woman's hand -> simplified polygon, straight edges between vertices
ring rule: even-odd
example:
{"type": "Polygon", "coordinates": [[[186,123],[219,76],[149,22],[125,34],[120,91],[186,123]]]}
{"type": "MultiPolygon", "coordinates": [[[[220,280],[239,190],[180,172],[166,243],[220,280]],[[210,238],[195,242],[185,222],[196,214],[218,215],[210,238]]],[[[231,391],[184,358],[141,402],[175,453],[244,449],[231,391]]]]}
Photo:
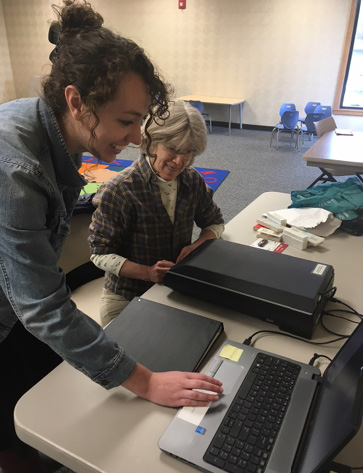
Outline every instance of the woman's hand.
{"type": "Polygon", "coordinates": [[[123,386],[139,396],[157,404],[171,407],[190,406],[207,406],[209,402],[216,401],[220,398],[218,395],[223,393],[222,382],[203,374],[173,371],[161,373],[156,373],[152,372],[138,363],[135,369],[128,379],[123,384],[123,386]],[[200,390],[209,392],[200,392],[200,390]]]}
{"type": "Polygon", "coordinates": [[[174,263],[166,260],[159,260],[155,265],[147,267],[147,278],[146,280],[156,283],[162,283],[163,280],[166,274],[174,265],[174,263]]]}
{"type": "Polygon", "coordinates": [[[195,243],[197,242],[194,242],[193,244],[186,246],[182,249],[176,261],[176,263],[177,263],[187,256],[189,254],[196,248],[200,245],[195,243]]]}
{"type": "Polygon", "coordinates": [[[163,280],[166,274],[174,265],[174,263],[166,260],[162,260],[158,261],[155,265],[151,266],[144,265],[132,262],[133,261],[126,260],[122,266],[119,272],[119,276],[123,276],[131,278],[138,279],[155,283],[161,283],[163,280]]]}
{"type": "Polygon", "coordinates": [[[177,263],[187,256],[205,241],[211,239],[216,239],[216,235],[213,231],[205,229],[201,231],[201,232],[198,239],[196,240],[191,244],[184,247],[181,251],[176,261],[176,263],[177,263]]]}

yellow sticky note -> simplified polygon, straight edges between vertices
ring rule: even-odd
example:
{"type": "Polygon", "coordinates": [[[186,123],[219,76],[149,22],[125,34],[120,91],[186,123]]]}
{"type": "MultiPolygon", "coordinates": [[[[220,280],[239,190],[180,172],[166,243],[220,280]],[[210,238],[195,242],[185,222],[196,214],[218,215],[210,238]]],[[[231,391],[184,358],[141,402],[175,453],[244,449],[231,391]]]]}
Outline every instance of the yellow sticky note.
{"type": "Polygon", "coordinates": [[[221,351],[219,355],[221,357],[232,360],[233,361],[238,362],[243,352],[243,350],[239,348],[229,345],[225,345],[221,351]]]}

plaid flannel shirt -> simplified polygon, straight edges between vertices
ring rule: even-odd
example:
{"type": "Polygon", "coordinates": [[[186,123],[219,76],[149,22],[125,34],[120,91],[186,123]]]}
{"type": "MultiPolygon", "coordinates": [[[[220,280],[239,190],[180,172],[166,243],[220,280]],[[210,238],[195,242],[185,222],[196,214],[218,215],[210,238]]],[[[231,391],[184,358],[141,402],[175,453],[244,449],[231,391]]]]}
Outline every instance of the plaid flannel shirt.
{"type": "MultiPolygon", "coordinates": [[[[224,223],[221,211],[213,200],[213,191],[195,169],[188,167],[178,176],[179,184],[174,224],[173,225],[162,202],[156,177],[143,155],[133,164],[110,179],[100,187],[93,200],[95,210],[90,227],[89,243],[92,254],[119,254],[133,262],[150,266],[163,259],[171,261],[175,261],[183,247],[191,244],[194,222],[202,229],[210,225],[224,223]]],[[[139,296],[154,284],[153,283],[106,273],[105,288],[130,300],[135,296],[139,296]]]]}

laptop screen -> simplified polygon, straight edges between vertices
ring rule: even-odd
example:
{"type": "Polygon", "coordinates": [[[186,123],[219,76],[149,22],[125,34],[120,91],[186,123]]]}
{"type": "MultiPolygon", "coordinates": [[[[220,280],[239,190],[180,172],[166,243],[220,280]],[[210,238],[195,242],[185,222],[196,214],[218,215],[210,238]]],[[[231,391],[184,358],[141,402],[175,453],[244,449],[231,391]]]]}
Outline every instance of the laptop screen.
{"type": "Polygon", "coordinates": [[[363,324],[361,323],[341,349],[324,373],[323,380],[316,407],[308,428],[306,442],[296,469],[300,473],[313,473],[325,470],[336,455],[356,433],[360,426],[362,414],[363,378],[362,374],[363,370],[363,324]]]}

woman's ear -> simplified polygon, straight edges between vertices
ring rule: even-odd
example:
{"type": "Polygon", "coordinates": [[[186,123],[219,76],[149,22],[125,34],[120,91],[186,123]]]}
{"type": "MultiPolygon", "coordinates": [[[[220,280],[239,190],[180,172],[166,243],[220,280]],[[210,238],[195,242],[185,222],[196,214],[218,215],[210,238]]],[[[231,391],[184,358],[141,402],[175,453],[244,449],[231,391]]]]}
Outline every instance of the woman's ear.
{"type": "Polygon", "coordinates": [[[72,85],[70,85],[66,87],[65,92],[65,98],[67,102],[71,115],[75,120],[79,120],[81,117],[84,110],[84,105],[82,101],[78,88],[72,85]]]}
{"type": "Polygon", "coordinates": [[[158,145],[156,144],[151,144],[150,148],[149,150],[151,154],[156,154],[157,149],[158,145]]]}
{"type": "Polygon", "coordinates": [[[148,155],[149,159],[153,160],[153,164],[156,160],[157,156],[157,151],[159,144],[151,144],[151,145],[148,151],[146,147],[146,154],[148,155]]]}

